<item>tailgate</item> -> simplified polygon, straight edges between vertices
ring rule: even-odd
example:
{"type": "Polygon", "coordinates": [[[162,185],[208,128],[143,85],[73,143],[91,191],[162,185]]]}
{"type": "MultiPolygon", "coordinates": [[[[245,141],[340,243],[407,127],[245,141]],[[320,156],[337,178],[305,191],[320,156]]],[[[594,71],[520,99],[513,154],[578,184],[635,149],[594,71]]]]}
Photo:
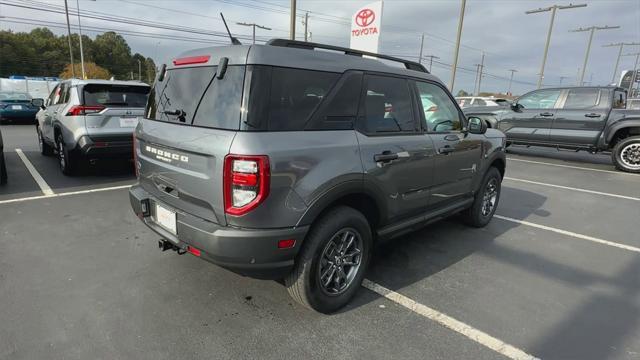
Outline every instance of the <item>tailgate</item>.
{"type": "Polygon", "coordinates": [[[93,113],[84,115],[87,132],[91,138],[102,138],[102,136],[116,136],[121,135],[126,136],[127,141],[131,139],[131,135],[138,122],[144,116],[144,108],[107,108],[97,113],[93,113]]]}
{"type": "Polygon", "coordinates": [[[221,225],[226,225],[224,213],[223,186],[223,164],[236,132],[232,130],[225,130],[188,126],[165,122],[142,119],[136,131],[137,143],[135,151],[139,165],[139,183],[147,191],[179,212],[182,211],[221,225]]]}

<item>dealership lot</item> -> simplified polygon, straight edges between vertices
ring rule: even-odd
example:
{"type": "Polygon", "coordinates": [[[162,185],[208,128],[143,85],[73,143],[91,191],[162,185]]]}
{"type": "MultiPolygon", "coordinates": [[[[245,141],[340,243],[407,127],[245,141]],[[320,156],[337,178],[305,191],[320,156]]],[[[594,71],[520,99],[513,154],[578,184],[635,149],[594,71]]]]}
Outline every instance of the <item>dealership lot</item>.
{"type": "Polygon", "coordinates": [[[470,229],[453,218],[379,246],[365,284],[353,303],[331,317],[313,313],[295,304],[279,282],[254,280],[241,277],[188,255],[159,252],[156,237],[130,211],[126,187],[135,182],[129,162],[99,163],[76,177],[66,177],[59,172],[55,158],[39,155],[33,125],[2,126],[10,184],[0,189],[0,323],[9,324],[0,328],[0,359],[168,358],[323,358],[340,352],[346,358],[376,358],[481,359],[538,357],[548,359],[635,359],[640,358],[640,175],[616,172],[608,156],[523,148],[511,149],[497,218],[485,229],[470,229]]]}

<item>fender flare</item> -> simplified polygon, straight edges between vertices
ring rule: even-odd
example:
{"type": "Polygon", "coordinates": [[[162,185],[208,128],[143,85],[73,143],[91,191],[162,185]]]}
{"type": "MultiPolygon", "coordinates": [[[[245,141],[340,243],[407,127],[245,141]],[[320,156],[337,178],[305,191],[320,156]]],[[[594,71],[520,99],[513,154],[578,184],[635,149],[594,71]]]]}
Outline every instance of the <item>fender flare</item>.
{"type": "Polygon", "coordinates": [[[608,129],[606,133],[606,145],[609,146],[612,141],[614,136],[619,130],[627,128],[634,127],[640,128],[640,118],[634,118],[626,118],[619,121],[611,125],[608,129]]]}

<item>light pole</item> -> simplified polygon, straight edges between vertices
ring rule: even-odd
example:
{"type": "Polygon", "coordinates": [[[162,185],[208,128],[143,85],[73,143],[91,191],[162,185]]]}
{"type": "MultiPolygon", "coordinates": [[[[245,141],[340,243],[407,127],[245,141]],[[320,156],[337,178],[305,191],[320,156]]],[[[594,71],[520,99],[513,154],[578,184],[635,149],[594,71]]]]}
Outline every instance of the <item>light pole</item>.
{"type": "Polygon", "coordinates": [[[141,63],[140,59],[136,59],[138,63],[138,68],[139,78],[140,83],[141,81],[141,63]]]}
{"type": "Polygon", "coordinates": [[[71,35],[70,26],[69,16],[67,0],[65,0],[65,11],[67,24],[68,34],[68,42],[69,50],[71,65],[72,78],[75,78],[74,62],[73,55],[71,39],[71,35]]]}
{"type": "MultiPolygon", "coordinates": [[[[452,93],[454,91],[453,87],[454,87],[458,60],[460,44],[464,18],[465,8],[466,4],[466,0],[462,0],[459,19],[457,32],[456,43],[452,68],[451,78],[450,82],[449,89],[452,93]]],[[[291,0],[294,1],[296,0],[291,0]]]]}
{"type": "Polygon", "coordinates": [[[82,33],[80,15],[79,0],[76,0],[77,6],[77,10],[76,8],[77,13],[79,30],[79,37],[80,53],[81,63],[82,79],[86,79],[84,62],[83,49],[82,33]]]}
{"type": "Polygon", "coordinates": [[[256,28],[256,27],[261,29],[268,30],[272,30],[271,28],[263,26],[253,23],[239,23],[238,21],[237,25],[246,26],[251,26],[253,30],[253,37],[252,35],[253,44],[255,44],[256,28]]]}
{"type": "Polygon", "coordinates": [[[560,79],[559,84],[559,86],[563,86],[562,85],[564,79],[569,78],[566,76],[560,76],[559,79],[560,79]]]}
{"type": "Polygon", "coordinates": [[[479,96],[481,87],[481,82],[483,74],[484,65],[484,61],[485,55],[483,51],[482,53],[481,62],[480,64],[476,64],[477,68],[477,85],[476,96],[479,96]]]}
{"type": "Polygon", "coordinates": [[[308,40],[308,25],[309,13],[307,12],[306,11],[305,16],[303,21],[304,29],[304,41],[307,42],[308,40]]]}
{"type": "Polygon", "coordinates": [[[616,77],[620,59],[621,57],[624,46],[631,46],[640,45],[640,43],[627,43],[622,42],[618,43],[614,43],[605,45],[602,46],[605,47],[619,47],[619,50],[616,62],[614,67],[614,71],[612,77],[611,83],[614,84],[615,82],[616,77]]]}
{"type": "Polygon", "coordinates": [[[582,86],[587,65],[591,46],[592,41],[595,30],[604,30],[617,29],[621,26],[608,26],[600,27],[596,26],[592,26],[587,28],[578,28],[569,32],[584,32],[589,31],[590,33],[589,39],[586,52],[584,61],[581,74],[578,82],[578,86],[582,86]]]}
{"type": "Polygon", "coordinates": [[[509,83],[508,90],[507,94],[508,92],[509,96],[511,93],[513,77],[514,77],[514,73],[518,71],[514,69],[510,69],[509,72],[511,72],[509,83]]]}
{"type": "Polygon", "coordinates": [[[291,0],[290,4],[290,40],[295,40],[295,36],[296,18],[296,0],[291,0]]]}
{"type": "Polygon", "coordinates": [[[429,70],[430,74],[432,71],[432,66],[434,57],[436,59],[441,59],[437,56],[433,55],[427,55],[423,57],[425,58],[429,58],[430,59],[429,66],[429,70]]]}
{"type": "Polygon", "coordinates": [[[422,33],[421,38],[421,43],[419,57],[419,62],[421,65],[423,56],[424,38],[424,33],[422,33]]]}
{"type": "Polygon", "coordinates": [[[545,46],[541,68],[538,81],[537,88],[541,88],[544,75],[544,71],[552,32],[556,13],[557,10],[569,9],[573,8],[586,7],[588,4],[580,4],[576,5],[570,4],[568,5],[555,5],[545,8],[541,8],[533,10],[526,11],[525,14],[531,14],[543,12],[551,11],[552,13],[545,46]]]}

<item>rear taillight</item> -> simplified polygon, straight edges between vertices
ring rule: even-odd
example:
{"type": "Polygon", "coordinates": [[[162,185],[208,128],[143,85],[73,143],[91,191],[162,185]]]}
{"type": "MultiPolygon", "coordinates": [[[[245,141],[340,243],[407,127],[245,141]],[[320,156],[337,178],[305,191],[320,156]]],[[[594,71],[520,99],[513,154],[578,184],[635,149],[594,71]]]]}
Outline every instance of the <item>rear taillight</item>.
{"type": "Polygon", "coordinates": [[[132,143],[133,151],[133,161],[136,178],[139,176],[139,167],[137,159],[137,155],[136,150],[138,141],[136,136],[135,131],[134,131],[132,135],[133,139],[132,143]]]}
{"type": "Polygon", "coordinates": [[[269,193],[270,181],[270,167],[268,157],[263,155],[256,156],[235,155],[231,154],[225,157],[224,168],[224,179],[223,183],[225,211],[227,214],[239,216],[247,213],[252,210],[265,200],[269,193]]]}
{"type": "Polygon", "coordinates": [[[77,105],[73,105],[69,110],[66,115],[67,116],[76,116],[89,114],[93,113],[97,113],[105,109],[105,107],[103,106],[93,106],[77,105]]]}

